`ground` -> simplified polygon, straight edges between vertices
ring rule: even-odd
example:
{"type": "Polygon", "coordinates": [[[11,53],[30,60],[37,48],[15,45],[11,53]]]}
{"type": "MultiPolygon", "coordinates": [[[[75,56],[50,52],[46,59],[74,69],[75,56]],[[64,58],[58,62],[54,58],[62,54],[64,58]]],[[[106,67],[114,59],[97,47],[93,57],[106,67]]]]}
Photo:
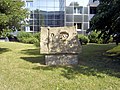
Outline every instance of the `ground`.
{"type": "Polygon", "coordinates": [[[98,44],[90,44],[82,46],[82,51],[79,56],[79,64],[75,66],[48,66],[44,65],[44,56],[39,54],[39,49],[34,46],[35,45],[29,44],[25,44],[13,42],[0,42],[0,90],[120,90],[120,64],[118,58],[113,57],[108,55],[109,54],[105,52],[107,51],[110,52],[110,49],[114,51],[112,48],[116,47],[115,44],[106,44],[102,45],[98,44]]]}

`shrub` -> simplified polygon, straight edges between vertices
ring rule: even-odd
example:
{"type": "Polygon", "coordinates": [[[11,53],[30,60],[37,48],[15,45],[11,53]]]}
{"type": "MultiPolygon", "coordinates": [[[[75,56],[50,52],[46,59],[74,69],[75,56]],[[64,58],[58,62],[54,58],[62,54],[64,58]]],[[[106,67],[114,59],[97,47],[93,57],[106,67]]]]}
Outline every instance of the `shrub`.
{"type": "MultiPolygon", "coordinates": [[[[101,32],[92,31],[88,36],[88,37],[90,41],[90,43],[94,43],[103,44],[105,43],[104,38],[103,40],[102,35],[99,39],[98,37],[100,33],[101,32]]],[[[107,43],[114,41],[113,40],[112,36],[111,36],[107,43]]]]}
{"type": "Polygon", "coordinates": [[[87,44],[89,41],[88,37],[84,35],[80,34],[79,33],[78,38],[81,44],[87,44]]]}
{"type": "Polygon", "coordinates": [[[17,36],[17,37],[20,42],[33,44],[33,43],[37,42],[37,39],[35,37],[34,38],[32,34],[24,31],[22,31],[18,33],[17,36]]]}
{"type": "Polygon", "coordinates": [[[100,34],[95,31],[91,32],[88,36],[88,37],[90,41],[90,43],[100,43],[102,41],[100,40],[99,42],[98,35],[100,34]]]}
{"type": "Polygon", "coordinates": [[[35,38],[33,37],[29,37],[31,38],[24,38],[22,42],[25,43],[33,44],[39,41],[35,38]]]}
{"type": "Polygon", "coordinates": [[[21,42],[25,42],[26,40],[24,39],[27,39],[33,36],[31,35],[33,34],[23,31],[22,31],[18,33],[17,36],[18,40],[21,42]]]}
{"type": "Polygon", "coordinates": [[[35,46],[39,47],[40,45],[40,33],[35,33],[34,36],[37,40],[34,44],[35,46]]]}

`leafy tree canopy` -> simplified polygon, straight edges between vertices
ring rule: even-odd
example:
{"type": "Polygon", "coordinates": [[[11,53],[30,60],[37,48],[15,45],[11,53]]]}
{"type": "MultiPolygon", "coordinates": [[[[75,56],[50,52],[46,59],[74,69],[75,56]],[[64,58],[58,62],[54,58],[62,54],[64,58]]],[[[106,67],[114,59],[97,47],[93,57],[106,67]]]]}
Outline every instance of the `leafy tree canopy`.
{"type": "Polygon", "coordinates": [[[0,36],[4,31],[4,30],[8,29],[15,30],[15,29],[19,30],[21,26],[21,21],[22,21],[26,18],[27,14],[27,10],[23,8],[24,4],[25,3],[20,0],[0,0],[0,36]]]}
{"type": "Polygon", "coordinates": [[[95,16],[91,19],[91,28],[87,31],[91,31],[94,30],[99,31],[101,32],[99,36],[103,38],[105,41],[106,42],[108,41],[111,35],[113,36],[117,36],[119,39],[120,33],[120,29],[119,31],[120,27],[120,0],[99,0],[100,2],[100,3],[97,8],[97,12],[95,16]]]}

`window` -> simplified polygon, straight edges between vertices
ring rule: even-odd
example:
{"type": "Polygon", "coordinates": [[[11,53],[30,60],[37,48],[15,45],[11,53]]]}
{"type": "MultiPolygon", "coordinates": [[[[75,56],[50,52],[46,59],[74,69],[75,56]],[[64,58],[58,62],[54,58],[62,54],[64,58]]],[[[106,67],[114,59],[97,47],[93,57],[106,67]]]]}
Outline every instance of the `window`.
{"type": "Polygon", "coordinates": [[[82,29],[82,24],[81,23],[77,23],[77,29],[82,29]]]}
{"type": "Polygon", "coordinates": [[[84,15],[84,22],[89,22],[88,15],[84,15]]]}
{"type": "Polygon", "coordinates": [[[88,7],[84,7],[84,14],[88,14],[88,7]]]}
{"type": "Polygon", "coordinates": [[[73,7],[66,7],[66,14],[73,14],[73,7]]]}
{"type": "Polygon", "coordinates": [[[82,22],[83,20],[83,16],[81,15],[74,15],[74,22],[82,22]]]}
{"type": "Polygon", "coordinates": [[[26,3],[26,7],[33,7],[33,2],[31,1],[27,1],[26,3]]]}
{"type": "Polygon", "coordinates": [[[33,26],[30,26],[30,31],[33,31],[33,26]]]}
{"type": "Polygon", "coordinates": [[[66,22],[73,22],[73,15],[66,15],[66,22]]]}
{"type": "Polygon", "coordinates": [[[96,7],[90,7],[90,14],[96,14],[96,7]]]}
{"type": "Polygon", "coordinates": [[[76,28],[77,29],[82,29],[82,23],[74,23],[74,25],[76,28]]]}
{"type": "Polygon", "coordinates": [[[82,14],[83,10],[83,7],[74,7],[74,14],[82,14]]]}
{"type": "Polygon", "coordinates": [[[87,30],[88,28],[88,23],[84,23],[83,26],[83,30],[87,30]]]}

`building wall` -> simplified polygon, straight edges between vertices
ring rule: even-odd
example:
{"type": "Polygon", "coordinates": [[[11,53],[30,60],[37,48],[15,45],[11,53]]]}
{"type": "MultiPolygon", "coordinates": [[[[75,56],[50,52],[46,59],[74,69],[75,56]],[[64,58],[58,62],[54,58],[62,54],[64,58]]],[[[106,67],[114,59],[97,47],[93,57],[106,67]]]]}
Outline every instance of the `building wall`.
{"type": "Polygon", "coordinates": [[[28,8],[30,12],[30,17],[29,15],[28,20],[29,24],[27,28],[26,26],[26,31],[31,32],[35,32],[39,31],[41,26],[44,27],[50,26],[51,27],[63,27],[64,25],[64,20],[65,4],[64,0],[26,0],[25,3],[25,8],[28,8]]]}
{"type": "Polygon", "coordinates": [[[28,26],[24,29],[28,32],[35,32],[39,31],[41,26],[44,27],[48,27],[48,26],[52,27],[56,27],[71,26],[76,26],[76,29],[78,32],[79,33],[85,34],[87,29],[89,28],[89,20],[93,17],[94,13],[94,11],[95,10],[91,11],[91,8],[97,7],[98,3],[97,1],[93,2],[93,0],[88,0],[88,4],[87,2],[86,4],[84,0],[24,0],[25,2],[25,8],[28,8],[30,12],[30,16],[25,20],[28,22],[28,26]],[[93,13],[91,13],[92,11],[93,13]]]}
{"type": "Polygon", "coordinates": [[[65,17],[66,15],[65,25],[68,26],[75,26],[78,32],[78,33],[85,34],[86,31],[89,27],[89,15],[88,17],[89,13],[89,8],[86,3],[86,5],[82,5],[80,4],[85,2],[80,2],[80,0],[69,0],[71,1],[67,0],[66,1],[66,11],[65,9],[66,13],[65,17]]]}

